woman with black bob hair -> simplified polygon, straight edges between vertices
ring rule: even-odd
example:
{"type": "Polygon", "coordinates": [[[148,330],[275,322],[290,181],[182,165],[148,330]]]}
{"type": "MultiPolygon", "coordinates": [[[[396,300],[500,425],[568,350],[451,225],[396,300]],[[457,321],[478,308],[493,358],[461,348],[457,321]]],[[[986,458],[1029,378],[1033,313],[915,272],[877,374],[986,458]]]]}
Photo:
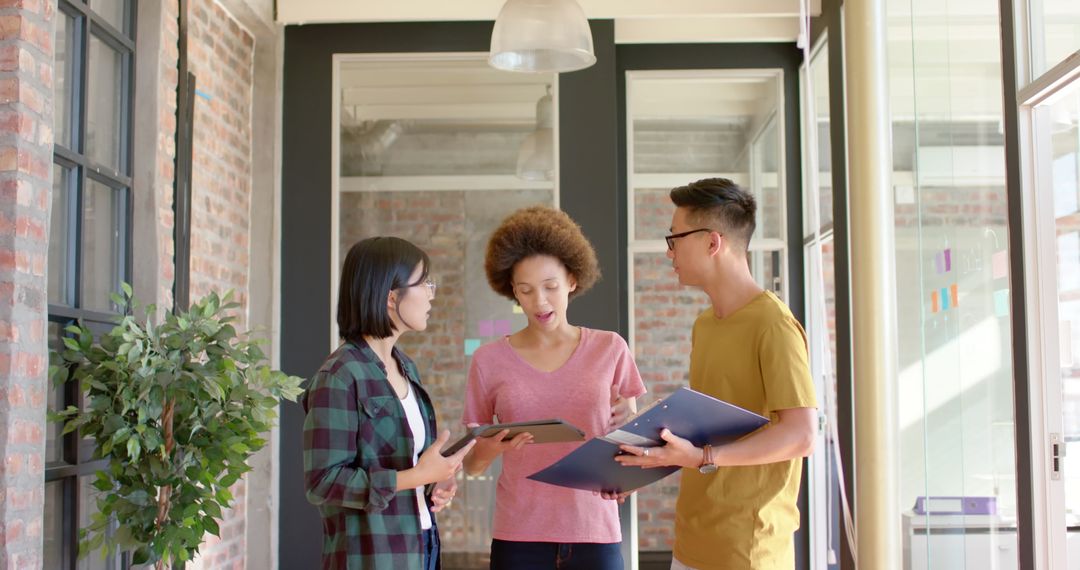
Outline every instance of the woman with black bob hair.
{"type": "Polygon", "coordinates": [[[331,353],[313,378],[302,400],[307,415],[304,428],[305,481],[308,500],[319,508],[324,524],[323,569],[400,568],[429,570],[439,568],[439,538],[434,515],[449,505],[456,490],[454,477],[471,445],[446,458],[440,452],[450,435],[445,429],[437,438],[433,406],[420,381],[415,363],[394,345],[404,332],[426,330],[436,285],[428,276],[430,264],[427,254],[408,241],[394,237],[374,237],[357,242],[348,253],[341,273],[337,318],[342,343],[331,353]]]}

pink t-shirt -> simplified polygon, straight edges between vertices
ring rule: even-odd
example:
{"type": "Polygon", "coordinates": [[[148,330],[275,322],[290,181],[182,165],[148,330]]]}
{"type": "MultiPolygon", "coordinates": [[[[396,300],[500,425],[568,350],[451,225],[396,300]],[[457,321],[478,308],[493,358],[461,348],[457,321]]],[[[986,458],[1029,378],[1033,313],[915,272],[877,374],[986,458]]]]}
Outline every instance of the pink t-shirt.
{"type": "MultiPolygon", "coordinates": [[[[560,418],[583,430],[587,440],[606,433],[611,411],[610,398],[613,385],[625,399],[645,394],[645,387],[625,341],[616,333],[582,328],[579,344],[567,362],[553,372],[538,371],[521,358],[504,338],[481,347],[474,353],[469,375],[463,423],[478,423],[511,422],[560,418]]],[[[612,543],[621,541],[617,503],[589,493],[525,479],[530,475],[552,464],[583,443],[528,444],[519,450],[505,453],[497,487],[493,538],[510,541],[577,543],[612,543]]]]}

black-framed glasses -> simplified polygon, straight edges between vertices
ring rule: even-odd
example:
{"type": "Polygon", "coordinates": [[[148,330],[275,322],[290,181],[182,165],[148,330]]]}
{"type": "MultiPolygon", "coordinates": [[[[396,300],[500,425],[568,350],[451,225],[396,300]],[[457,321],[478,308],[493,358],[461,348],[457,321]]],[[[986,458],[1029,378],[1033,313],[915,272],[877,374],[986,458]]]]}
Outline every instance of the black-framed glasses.
{"type": "Polygon", "coordinates": [[[674,240],[683,237],[700,232],[712,232],[713,230],[709,228],[700,228],[665,236],[664,238],[666,242],[668,250],[674,250],[674,240]]]}

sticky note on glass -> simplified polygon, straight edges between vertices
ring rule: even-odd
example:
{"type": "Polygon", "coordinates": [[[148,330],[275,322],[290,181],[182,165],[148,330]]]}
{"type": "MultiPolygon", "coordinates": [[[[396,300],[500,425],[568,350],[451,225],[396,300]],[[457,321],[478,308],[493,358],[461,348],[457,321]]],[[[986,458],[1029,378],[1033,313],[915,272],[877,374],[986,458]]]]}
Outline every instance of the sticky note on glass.
{"type": "Polygon", "coordinates": [[[495,336],[494,321],[488,320],[479,320],[477,329],[479,336],[486,337],[495,336]]]}
{"type": "Polygon", "coordinates": [[[945,249],[944,251],[935,254],[935,265],[936,273],[941,274],[951,271],[951,249],[945,249]]]}
{"type": "Polygon", "coordinates": [[[957,284],[953,284],[949,287],[940,289],[941,310],[945,311],[958,306],[958,289],[957,284]]]}
{"type": "Polygon", "coordinates": [[[524,314],[524,312],[521,306],[513,302],[512,306],[512,310],[514,314],[524,314]]]}
{"type": "Polygon", "coordinates": [[[1002,250],[993,254],[992,259],[992,279],[1006,278],[1008,274],[1008,259],[1006,250],[1002,250]]]}
{"type": "Polygon", "coordinates": [[[502,336],[511,334],[511,321],[506,319],[502,319],[493,321],[494,327],[494,332],[495,336],[502,336]]]}
{"type": "Polygon", "coordinates": [[[464,354],[467,356],[471,356],[481,345],[481,339],[470,339],[464,339],[464,354]]]}
{"type": "Polygon", "coordinates": [[[1009,289],[1002,289],[994,292],[994,297],[995,315],[1003,317],[1009,315],[1009,289]]]}
{"type": "Polygon", "coordinates": [[[939,292],[935,290],[936,291],[931,292],[931,312],[935,314],[940,311],[940,301],[939,292]]]}

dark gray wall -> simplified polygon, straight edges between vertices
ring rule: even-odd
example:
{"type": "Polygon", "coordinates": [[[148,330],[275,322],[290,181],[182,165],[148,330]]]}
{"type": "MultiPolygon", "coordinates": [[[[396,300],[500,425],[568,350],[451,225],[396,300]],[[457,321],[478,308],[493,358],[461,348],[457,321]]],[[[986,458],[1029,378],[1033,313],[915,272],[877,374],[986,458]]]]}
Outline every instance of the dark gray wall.
{"type": "Polygon", "coordinates": [[[559,151],[560,207],[579,223],[596,250],[604,277],[587,294],[575,300],[568,309],[573,323],[593,328],[618,331],[624,338],[628,336],[625,302],[621,302],[624,296],[626,247],[625,214],[625,200],[618,184],[618,157],[625,152],[618,139],[618,115],[615,103],[618,97],[616,81],[616,55],[613,20],[591,22],[597,64],[584,70],[559,75],[559,151]]]}

